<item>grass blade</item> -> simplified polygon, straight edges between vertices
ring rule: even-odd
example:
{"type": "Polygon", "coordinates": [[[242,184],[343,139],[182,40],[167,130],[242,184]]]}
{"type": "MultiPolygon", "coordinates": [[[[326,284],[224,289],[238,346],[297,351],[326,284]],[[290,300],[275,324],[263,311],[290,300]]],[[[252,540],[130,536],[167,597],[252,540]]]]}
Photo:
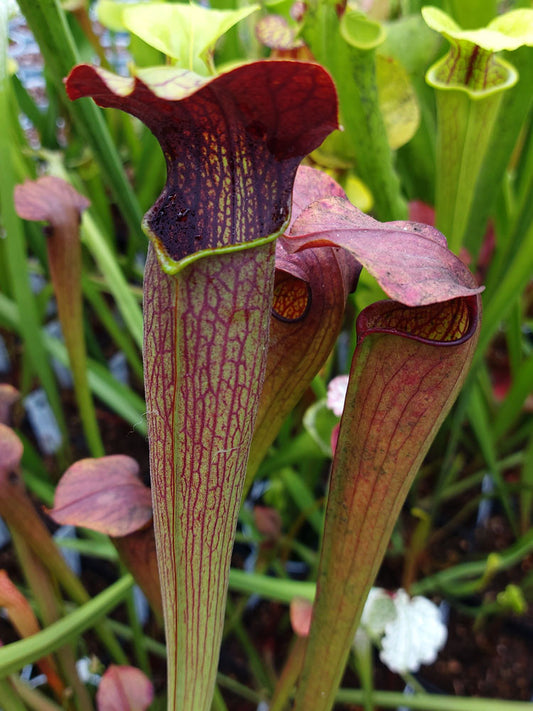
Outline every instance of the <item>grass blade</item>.
{"type": "Polygon", "coordinates": [[[134,584],[133,578],[128,573],[107,589],[73,612],[29,638],[10,644],[0,648],[0,679],[19,670],[23,666],[32,663],[46,654],[53,652],[69,642],[75,641],[88,629],[94,627],[95,621],[99,620],[120,603],[134,584]]]}
{"type": "Polygon", "coordinates": [[[30,285],[27,272],[26,244],[21,223],[14,210],[13,195],[15,180],[11,161],[12,151],[10,117],[13,113],[10,109],[11,101],[11,82],[8,74],[6,49],[8,45],[7,26],[7,8],[5,4],[0,4],[0,165],[2,165],[2,179],[0,183],[0,203],[2,207],[3,224],[8,237],[2,241],[3,247],[2,251],[8,274],[13,296],[18,306],[20,332],[25,342],[25,348],[33,369],[37,375],[45,391],[65,441],[67,437],[67,430],[58,392],[50,364],[45,352],[35,301],[30,285]]]}
{"type": "MultiPolygon", "coordinates": [[[[119,157],[100,110],[89,99],[78,102],[66,102],[66,106],[80,133],[89,144],[102,171],[102,175],[106,177],[115,199],[132,233],[141,240],[141,232],[140,225],[142,216],[137,199],[126,177],[119,157]]],[[[58,92],[64,96],[63,80],[74,66],[81,61],[66,20],[65,15],[58,0],[20,0],[19,5],[38,43],[44,58],[47,69],[58,92]]]]}

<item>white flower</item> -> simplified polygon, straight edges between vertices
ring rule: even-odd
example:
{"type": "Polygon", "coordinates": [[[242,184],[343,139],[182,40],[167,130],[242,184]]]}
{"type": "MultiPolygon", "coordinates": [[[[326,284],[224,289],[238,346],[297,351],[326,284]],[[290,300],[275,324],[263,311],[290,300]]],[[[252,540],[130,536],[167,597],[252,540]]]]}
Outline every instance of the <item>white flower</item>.
{"type": "Polygon", "coordinates": [[[15,16],[20,14],[20,9],[16,0],[7,0],[5,3],[7,7],[8,19],[10,19],[14,17],[15,16]]]}
{"type": "Polygon", "coordinates": [[[96,686],[100,685],[101,676],[95,672],[95,665],[94,660],[92,660],[88,657],[84,657],[76,661],[76,667],[78,676],[83,683],[90,684],[96,686]]]}
{"type": "Polygon", "coordinates": [[[394,601],[394,597],[382,588],[371,588],[363,610],[361,621],[361,625],[372,639],[377,640],[385,633],[386,625],[395,620],[396,616],[396,610],[394,601]]]}
{"type": "Polygon", "coordinates": [[[438,607],[428,599],[420,596],[411,598],[402,588],[392,595],[379,588],[372,588],[366,603],[355,642],[358,648],[362,648],[361,629],[371,639],[381,646],[380,659],[392,671],[398,673],[417,672],[422,664],[430,664],[434,662],[440,649],[444,646],[447,638],[447,630],[441,619],[438,607]]]}
{"type": "Polygon", "coordinates": [[[386,624],[392,621],[396,618],[396,613],[393,598],[383,588],[371,588],[363,610],[361,620],[354,639],[354,646],[358,652],[363,654],[370,650],[370,640],[372,640],[377,644],[384,633],[386,624]]]}
{"type": "Polygon", "coordinates": [[[335,415],[339,417],[342,415],[348,385],[349,377],[348,375],[341,375],[332,379],[328,385],[327,394],[327,405],[328,409],[332,410],[335,415]]]}

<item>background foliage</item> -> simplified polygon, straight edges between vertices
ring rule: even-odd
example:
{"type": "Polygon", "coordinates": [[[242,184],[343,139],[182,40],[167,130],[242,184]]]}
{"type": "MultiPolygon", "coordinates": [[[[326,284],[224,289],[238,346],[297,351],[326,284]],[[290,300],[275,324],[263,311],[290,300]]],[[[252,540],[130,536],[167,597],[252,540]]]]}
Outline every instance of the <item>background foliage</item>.
{"type": "MultiPolygon", "coordinates": [[[[106,454],[131,453],[147,479],[147,452],[142,381],[141,283],[146,241],[140,230],[142,215],[160,193],[165,174],[164,160],[153,137],[142,124],[119,112],[101,112],[91,101],[68,102],[61,82],[76,62],[95,61],[124,73],[130,61],[139,66],[179,62],[205,75],[242,60],[272,56],[314,57],[330,71],[338,87],[343,133],[337,132],[309,159],[341,182],[354,204],[384,220],[405,219],[436,222],[484,286],[481,341],[466,386],[425,461],[399,521],[379,581],[383,586],[446,601],[450,616],[450,648],[432,674],[441,691],[529,700],[531,692],[524,660],[531,657],[532,550],[533,468],[533,357],[531,291],[533,259],[532,34],[521,47],[500,53],[519,73],[515,84],[501,91],[491,122],[482,117],[480,132],[450,142],[442,89],[424,79],[427,69],[448,51],[448,42],[424,22],[419,1],[360,3],[366,17],[349,8],[341,18],[332,4],[310,2],[305,20],[299,7],[283,0],[245,7],[221,0],[210,3],[213,10],[236,10],[231,19],[197,7],[192,18],[184,5],[168,3],[166,11],[185,12],[176,32],[169,34],[167,20],[151,25],[149,4],[140,9],[104,0],[96,4],[21,1],[23,18],[9,18],[5,3],[0,8],[0,335],[2,380],[15,386],[22,396],[13,409],[11,424],[25,446],[20,471],[37,507],[51,504],[56,481],[73,460],[101,453],[86,434],[91,415],[72,393],[65,342],[59,335],[42,225],[22,221],[14,211],[14,186],[44,173],[64,178],[91,200],[81,220],[83,317],[89,386],[95,401],[97,424],[106,454]],[[508,646],[515,682],[500,675],[495,683],[485,671],[497,667],[502,644],[508,646]],[[36,411],[40,426],[32,422],[31,396],[41,392],[45,405],[36,411]],[[468,655],[482,655],[475,680],[467,675],[468,655]],[[461,174],[460,193],[451,197],[446,186],[461,174]],[[28,45],[30,29],[39,47],[28,45]],[[503,642],[487,642],[496,634],[503,642]]],[[[296,595],[308,597],[315,577],[332,430],[338,419],[324,405],[328,380],[346,371],[354,349],[354,316],[381,293],[370,277],[364,276],[348,307],[345,327],[334,353],[282,430],[261,466],[242,515],[237,543],[216,708],[253,708],[273,691],[291,632],[285,604],[296,595]],[[273,636],[256,622],[263,610],[277,623],[279,633],[273,636]],[[275,526],[267,531],[259,506],[274,509],[275,526]],[[246,658],[242,669],[223,666],[225,653],[234,660],[246,658]]],[[[15,676],[21,666],[70,642],[77,657],[95,652],[104,663],[129,661],[151,675],[161,699],[161,630],[151,618],[143,632],[133,604],[131,577],[124,575],[108,537],[83,530],[60,544],[84,555],[81,579],[93,597],[55,571],[68,600],[61,600],[61,619],[52,624],[41,617],[42,633],[0,650],[0,693],[5,709],[44,708],[46,690],[35,690],[15,676]],[[100,642],[89,632],[99,618],[124,601],[125,613],[101,623],[100,642]]],[[[466,29],[487,25],[502,10],[530,8],[530,2],[442,2],[434,2],[466,29]]],[[[20,568],[8,561],[9,572],[29,601],[36,604],[34,585],[20,574],[26,560],[17,547],[20,568]]],[[[404,688],[378,668],[375,680],[385,690],[404,688]]],[[[398,698],[375,695],[377,704],[396,705],[398,698]]],[[[344,691],[344,704],[357,703],[361,696],[344,691]]],[[[483,100],[475,97],[464,111],[478,110],[483,100]]],[[[358,684],[354,669],[347,685],[358,684]]],[[[4,624],[0,637],[12,635],[4,624]]]]}

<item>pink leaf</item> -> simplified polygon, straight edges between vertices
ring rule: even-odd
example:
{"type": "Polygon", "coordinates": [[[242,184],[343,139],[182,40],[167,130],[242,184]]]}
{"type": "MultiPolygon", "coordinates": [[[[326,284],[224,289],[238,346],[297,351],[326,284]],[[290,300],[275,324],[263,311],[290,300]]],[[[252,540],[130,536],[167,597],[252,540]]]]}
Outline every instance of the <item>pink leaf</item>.
{"type": "Polygon", "coordinates": [[[291,252],[311,247],[334,246],[343,247],[352,253],[360,264],[372,274],[390,297],[408,306],[420,306],[481,293],[482,288],[473,288],[469,271],[459,259],[448,250],[445,237],[435,228],[420,223],[400,222],[381,223],[366,215],[342,198],[334,197],[315,202],[297,218],[291,229],[290,238],[283,240],[285,248],[291,252]]]}
{"type": "Polygon", "coordinates": [[[151,499],[150,490],[140,481],[138,464],[130,457],[123,455],[114,455],[95,459],[83,459],[72,465],[63,476],[56,490],[54,501],[54,508],[48,513],[57,523],[81,526],[113,536],[125,536],[145,526],[152,518],[151,499]]]}
{"type": "MultiPolygon", "coordinates": [[[[354,289],[360,272],[360,265],[349,252],[337,248],[311,249],[292,254],[285,249],[289,240],[279,238],[276,245],[276,273],[267,365],[249,461],[248,484],[287,415],[292,410],[330,354],[342,326],[348,293],[354,289]]],[[[332,179],[321,171],[307,167],[300,167],[297,173],[293,193],[293,219],[297,218],[309,205],[326,196],[343,196],[342,188],[332,179]]]]}
{"type": "Polygon", "coordinates": [[[304,210],[308,209],[315,202],[326,198],[335,197],[347,199],[345,191],[342,188],[334,179],[324,172],[308,166],[299,166],[294,183],[291,219],[288,232],[304,210]]]}
{"type": "Polygon", "coordinates": [[[290,619],[292,628],[295,634],[300,637],[307,637],[309,634],[311,624],[313,608],[313,603],[308,600],[301,598],[295,598],[291,601],[290,608],[290,619]]]}
{"type": "Polygon", "coordinates": [[[254,521],[258,531],[265,539],[272,541],[278,540],[280,536],[282,527],[282,520],[278,511],[271,507],[256,505],[253,510],[254,521]]]}
{"type": "Polygon", "coordinates": [[[60,178],[53,176],[44,176],[34,181],[26,180],[24,184],[15,186],[14,197],[15,207],[18,215],[24,219],[34,221],[48,221],[55,228],[67,224],[71,225],[71,231],[76,234],[79,221],[79,216],[82,211],[88,208],[90,204],[89,200],[80,194],[68,183],[60,178]]]}
{"type": "Polygon", "coordinates": [[[100,683],[96,696],[97,707],[98,711],[145,711],[153,701],[154,695],[153,685],[142,671],[134,667],[111,665],[104,674],[100,683]]]}

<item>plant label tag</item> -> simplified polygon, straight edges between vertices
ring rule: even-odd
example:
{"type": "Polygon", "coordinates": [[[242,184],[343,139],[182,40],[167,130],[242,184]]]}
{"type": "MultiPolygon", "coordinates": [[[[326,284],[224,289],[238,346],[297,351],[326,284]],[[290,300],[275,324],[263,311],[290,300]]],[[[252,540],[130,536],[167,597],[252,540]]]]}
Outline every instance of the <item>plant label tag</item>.
{"type": "Polygon", "coordinates": [[[77,538],[75,526],[71,525],[64,525],[57,529],[53,536],[58,543],[63,557],[73,572],[78,576],[81,574],[81,558],[79,552],[76,550],[62,545],[63,541],[75,540],[77,538]]]}
{"type": "Polygon", "coordinates": [[[24,405],[32,428],[40,448],[43,453],[50,455],[57,451],[60,447],[62,443],[62,437],[56,420],[45,393],[43,389],[38,389],[29,394],[24,400],[24,405]]]}
{"type": "MultiPolygon", "coordinates": [[[[62,363],[56,358],[56,357],[52,357],[51,363],[56,376],[59,383],[62,388],[72,388],[73,384],[73,381],[70,369],[62,363]]],[[[59,320],[54,320],[45,325],[45,331],[51,336],[64,343],[61,326],[59,320]]]]}
{"type": "Polygon", "coordinates": [[[0,518],[0,549],[2,549],[11,539],[9,530],[4,522],[2,518],[0,518]]]}
{"type": "Polygon", "coordinates": [[[135,611],[138,619],[142,627],[147,622],[149,615],[149,605],[147,599],[141,589],[136,585],[133,588],[133,598],[135,611]]]}
{"type": "Polygon", "coordinates": [[[0,373],[5,374],[9,373],[11,369],[11,365],[8,351],[6,346],[5,341],[0,334],[0,373]]]}
{"type": "Polygon", "coordinates": [[[108,362],[109,369],[114,378],[119,382],[125,385],[129,385],[129,376],[127,363],[125,355],[122,351],[119,351],[110,358],[108,362]]]}

